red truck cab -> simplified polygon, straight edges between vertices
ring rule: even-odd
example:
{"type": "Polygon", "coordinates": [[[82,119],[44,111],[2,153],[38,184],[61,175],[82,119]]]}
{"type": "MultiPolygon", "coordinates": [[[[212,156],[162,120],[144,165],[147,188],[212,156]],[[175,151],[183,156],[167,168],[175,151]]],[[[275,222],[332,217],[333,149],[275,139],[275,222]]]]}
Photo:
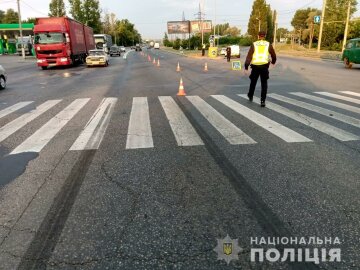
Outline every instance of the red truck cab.
{"type": "Polygon", "coordinates": [[[35,50],[37,58],[37,65],[44,69],[54,66],[67,66],[79,63],[83,63],[88,55],[88,51],[95,48],[95,43],[92,29],[72,19],[65,17],[53,17],[49,18],[37,18],[35,23],[34,30],[35,37],[34,41],[35,45],[35,50]]]}

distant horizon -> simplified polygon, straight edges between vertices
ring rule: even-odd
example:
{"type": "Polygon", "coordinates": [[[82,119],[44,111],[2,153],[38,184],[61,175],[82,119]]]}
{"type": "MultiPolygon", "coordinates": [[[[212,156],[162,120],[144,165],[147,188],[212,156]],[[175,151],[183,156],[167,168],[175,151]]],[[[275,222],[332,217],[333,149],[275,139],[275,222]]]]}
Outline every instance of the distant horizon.
{"type": "MultiPolygon", "coordinates": [[[[129,0],[123,0],[121,5],[114,6],[110,0],[100,0],[100,5],[103,11],[114,13],[119,20],[126,19],[133,23],[141,35],[143,39],[162,39],[167,31],[167,21],[181,21],[184,12],[186,20],[195,20],[195,15],[199,10],[199,1],[189,0],[178,1],[172,0],[155,0],[143,3],[141,10],[129,0]]],[[[233,3],[229,12],[225,0],[213,0],[207,1],[201,0],[205,2],[204,8],[206,19],[211,20],[213,24],[221,24],[228,23],[241,29],[241,36],[247,32],[247,27],[252,8],[253,1],[249,0],[244,3],[233,3]],[[215,10],[215,2],[216,4],[216,13],[215,10]],[[216,23],[215,20],[215,13],[216,15],[216,23]]],[[[292,29],[291,22],[296,10],[309,7],[321,9],[322,5],[322,0],[309,0],[305,3],[296,1],[286,0],[268,0],[267,3],[278,12],[278,27],[283,28],[292,29]]],[[[42,0],[21,0],[21,6],[22,20],[32,17],[48,17],[50,0],[46,1],[42,0]]],[[[17,11],[16,1],[4,3],[0,2],[0,9],[5,11],[10,8],[12,8],[17,11]]],[[[69,13],[69,2],[65,1],[67,12],[67,16],[72,17],[69,13]]],[[[354,15],[354,17],[360,16],[360,2],[357,6],[358,11],[354,15]]]]}

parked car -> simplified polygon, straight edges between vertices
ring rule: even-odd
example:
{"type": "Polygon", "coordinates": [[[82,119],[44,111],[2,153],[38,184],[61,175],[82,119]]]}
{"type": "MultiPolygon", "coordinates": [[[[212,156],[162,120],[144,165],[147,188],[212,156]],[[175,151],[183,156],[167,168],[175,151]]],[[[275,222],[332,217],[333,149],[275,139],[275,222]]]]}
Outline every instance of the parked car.
{"type": "Polygon", "coordinates": [[[154,43],[154,49],[160,49],[160,44],[158,43],[154,43]]]}
{"type": "Polygon", "coordinates": [[[142,51],[142,49],[140,45],[141,44],[136,44],[135,50],[138,51],[142,51]]]}
{"type": "Polygon", "coordinates": [[[124,46],[120,46],[121,53],[122,52],[126,52],[126,48],[124,46]]]}
{"type": "Polygon", "coordinates": [[[240,46],[238,45],[232,45],[230,46],[231,50],[231,57],[241,58],[240,57],[240,46]]]}
{"type": "Polygon", "coordinates": [[[90,50],[89,55],[86,59],[86,63],[88,67],[91,66],[108,66],[109,62],[109,58],[106,52],[104,52],[104,50],[95,49],[97,50],[90,50]]]}
{"type": "Polygon", "coordinates": [[[353,39],[349,40],[344,51],[342,57],[342,61],[343,59],[346,68],[351,68],[353,64],[360,64],[360,38],[355,38],[357,39],[353,39]]]}
{"type": "Polygon", "coordinates": [[[4,89],[6,88],[7,74],[5,69],[0,65],[0,89],[4,89]]]}
{"type": "Polygon", "coordinates": [[[109,52],[110,56],[117,55],[117,56],[121,56],[121,51],[120,47],[116,46],[111,46],[110,50],[109,52]]]}

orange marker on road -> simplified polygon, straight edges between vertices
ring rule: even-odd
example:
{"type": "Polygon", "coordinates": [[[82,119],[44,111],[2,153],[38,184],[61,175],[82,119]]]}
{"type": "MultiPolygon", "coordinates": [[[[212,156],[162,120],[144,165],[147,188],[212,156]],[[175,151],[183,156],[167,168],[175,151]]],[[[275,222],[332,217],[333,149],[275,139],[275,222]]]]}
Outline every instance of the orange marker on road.
{"type": "Polygon", "coordinates": [[[180,67],[179,62],[178,62],[176,70],[178,72],[180,72],[180,67]]]}
{"type": "Polygon", "coordinates": [[[158,59],[157,63],[157,67],[160,67],[160,60],[158,59]]]}
{"type": "Polygon", "coordinates": [[[153,63],[155,66],[156,63],[155,56],[153,59],[153,63]]]}
{"type": "Polygon", "coordinates": [[[177,96],[185,96],[186,94],[184,87],[182,77],[180,80],[179,90],[177,96]]]}
{"type": "Polygon", "coordinates": [[[204,71],[207,72],[208,70],[208,66],[206,62],[204,66],[204,71]]]}

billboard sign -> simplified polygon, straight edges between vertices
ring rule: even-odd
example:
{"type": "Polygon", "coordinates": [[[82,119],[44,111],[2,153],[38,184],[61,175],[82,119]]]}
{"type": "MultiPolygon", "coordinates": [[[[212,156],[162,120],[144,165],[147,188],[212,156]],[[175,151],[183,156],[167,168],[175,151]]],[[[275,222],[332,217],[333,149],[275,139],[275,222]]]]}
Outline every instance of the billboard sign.
{"type": "Polygon", "coordinates": [[[192,21],[190,22],[191,26],[191,32],[194,33],[201,33],[202,29],[204,33],[210,33],[212,29],[212,21],[210,20],[205,20],[203,21],[192,21]],[[201,22],[203,27],[201,28],[201,22]]]}
{"type": "Polygon", "coordinates": [[[169,21],[171,22],[167,22],[168,35],[169,34],[183,34],[190,33],[190,21],[169,21]]]}

